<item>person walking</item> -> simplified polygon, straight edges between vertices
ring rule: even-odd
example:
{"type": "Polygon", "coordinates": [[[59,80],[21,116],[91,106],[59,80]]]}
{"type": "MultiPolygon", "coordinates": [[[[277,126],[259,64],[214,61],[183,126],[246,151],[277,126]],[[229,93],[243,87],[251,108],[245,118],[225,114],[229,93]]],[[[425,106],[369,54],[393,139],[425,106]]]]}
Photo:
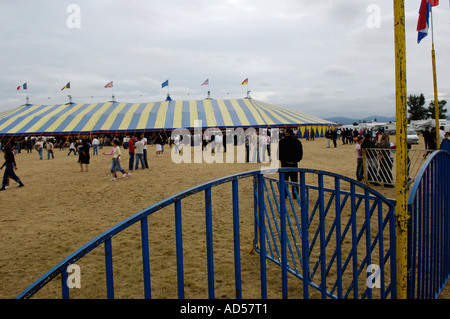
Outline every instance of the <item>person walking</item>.
{"type": "Polygon", "coordinates": [[[79,155],[79,161],[81,172],[83,172],[83,165],[84,163],[85,167],[86,172],[88,172],[88,168],[90,161],[90,157],[89,152],[90,144],[89,144],[87,139],[86,138],[81,141],[81,144],[78,149],[79,155]]]}
{"type": "Polygon", "coordinates": [[[72,153],[70,152],[73,152],[75,156],[77,154],[75,146],[73,142],[73,140],[70,144],[69,149],[69,153],[67,154],[68,156],[72,153]]]}
{"type": "Polygon", "coordinates": [[[100,143],[98,139],[96,138],[98,137],[94,137],[94,139],[92,141],[93,151],[93,155],[98,155],[98,151],[99,143],[100,143]]]}
{"type": "Polygon", "coordinates": [[[24,185],[21,180],[16,174],[14,171],[18,169],[15,159],[15,156],[12,145],[8,144],[4,146],[4,155],[5,161],[3,165],[1,166],[0,170],[6,167],[3,177],[2,186],[0,189],[0,191],[5,190],[8,185],[8,179],[11,178],[16,181],[19,185],[19,187],[23,187],[24,185]]]}
{"type": "Polygon", "coordinates": [[[144,162],[144,143],[142,140],[142,135],[135,144],[134,146],[135,148],[136,161],[134,170],[137,170],[139,166],[139,161],[141,164],[142,169],[146,169],[144,162]]]}
{"type": "Polygon", "coordinates": [[[135,157],[135,144],[136,140],[135,136],[133,136],[128,140],[128,144],[129,162],[129,169],[130,171],[133,170],[134,161],[135,157]]]}
{"type": "Polygon", "coordinates": [[[42,160],[43,156],[43,151],[44,143],[41,137],[39,137],[34,146],[36,150],[37,150],[39,154],[40,160],[42,160]]]}
{"type": "MultiPolygon", "coordinates": [[[[302,144],[299,139],[295,137],[291,128],[287,128],[285,133],[285,137],[279,141],[279,159],[281,163],[281,167],[286,168],[298,168],[298,163],[302,160],[303,154],[303,149],[302,144]]],[[[285,180],[288,181],[289,180],[293,183],[298,183],[298,172],[285,172],[285,180]]],[[[296,198],[296,191],[298,195],[298,186],[292,186],[293,197],[296,198]]]]}
{"type": "Polygon", "coordinates": [[[52,159],[54,159],[54,155],[53,148],[54,150],[54,145],[51,140],[47,140],[49,141],[46,141],[46,145],[44,146],[46,146],[48,161],[50,158],[51,155],[52,159]]]}
{"type": "Polygon", "coordinates": [[[121,142],[114,138],[113,143],[113,148],[111,152],[107,153],[103,152],[103,155],[111,155],[113,156],[112,163],[110,171],[113,177],[109,180],[112,181],[116,181],[117,179],[117,171],[118,171],[122,172],[122,176],[123,178],[127,177],[131,177],[131,173],[127,173],[121,166],[120,161],[121,152],[120,147],[120,143],[121,142]]]}
{"type": "Polygon", "coordinates": [[[361,145],[363,141],[364,138],[361,136],[355,138],[356,144],[355,150],[357,162],[357,166],[356,173],[357,181],[360,182],[362,181],[364,177],[363,164],[363,160],[362,149],[361,145]]]}

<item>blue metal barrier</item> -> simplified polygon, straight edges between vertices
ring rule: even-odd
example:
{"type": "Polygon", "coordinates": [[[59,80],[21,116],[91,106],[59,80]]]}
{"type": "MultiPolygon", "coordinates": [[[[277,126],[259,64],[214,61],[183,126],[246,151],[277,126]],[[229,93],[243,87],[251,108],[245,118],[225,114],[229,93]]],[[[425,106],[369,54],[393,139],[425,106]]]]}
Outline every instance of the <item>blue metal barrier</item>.
{"type": "Polygon", "coordinates": [[[450,185],[449,181],[450,171],[450,154],[446,151],[435,151],[428,157],[419,174],[411,190],[408,202],[408,209],[410,217],[408,232],[408,298],[428,299],[437,298],[450,277],[450,185]]]}
{"type": "Polygon", "coordinates": [[[235,285],[235,295],[238,300],[243,296],[242,290],[239,217],[239,180],[254,177],[255,243],[255,247],[260,256],[261,298],[267,298],[267,260],[271,260],[280,266],[282,282],[282,298],[288,298],[288,273],[303,281],[303,298],[311,298],[310,286],[319,292],[322,298],[379,298],[396,297],[395,281],[396,273],[394,204],[380,194],[364,185],[344,176],[315,170],[282,168],[248,172],[232,175],[205,183],[170,197],[130,217],[91,241],[63,260],[20,294],[17,298],[29,298],[54,278],[61,274],[61,289],[63,298],[70,298],[67,282],[67,268],[72,264],[99,246],[104,245],[107,298],[114,298],[114,274],[111,244],[113,237],[130,226],[140,222],[143,269],[144,298],[152,298],[152,293],[147,220],[150,215],[170,205],[174,205],[178,299],[185,298],[181,200],[204,190],[207,258],[208,298],[215,298],[214,257],[211,199],[211,188],[231,182],[232,192],[235,285]],[[300,175],[299,183],[285,182],[285,175],[289,171],[300,175]],[[306,173],[317,177],[318,186],[306,185],[306,173]],[[328,188],[323,178],[334,179],[334,188],[328,188]],[[364,194],[356,193],[356,187],[362,190],[364,194]],[[278,180],[273,178],[273,174],[278,174],[278,180]],[[370,271],[376,265],[375,274],[370,271]]]}

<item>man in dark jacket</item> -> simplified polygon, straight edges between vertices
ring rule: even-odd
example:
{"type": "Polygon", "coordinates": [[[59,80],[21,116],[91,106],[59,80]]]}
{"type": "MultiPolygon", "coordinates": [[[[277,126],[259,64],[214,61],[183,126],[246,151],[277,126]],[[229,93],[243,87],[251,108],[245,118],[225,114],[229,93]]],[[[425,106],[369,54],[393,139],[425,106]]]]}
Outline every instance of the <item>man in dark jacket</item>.
{"type": "MultiPolygon", "coordinates": [[[[281,167],[294,168],[298,168],[298,162],[300,162],[303,156],[303,150],[301,142],[295,137],[291,128],[287,128],[285,133],[285,137],[279,141],[279,159],[281,163],[281,167]]],[[[298,182],[298,172],[286,172],[285,175],[285,180],[288,181],[289,180],[294,183],[298,182]]],[[[295,192],[292,186],[293,197],[296,198],[295,192]]],[[[298,194],[298,187],[294,187],[296,188],[298,194]]]]}

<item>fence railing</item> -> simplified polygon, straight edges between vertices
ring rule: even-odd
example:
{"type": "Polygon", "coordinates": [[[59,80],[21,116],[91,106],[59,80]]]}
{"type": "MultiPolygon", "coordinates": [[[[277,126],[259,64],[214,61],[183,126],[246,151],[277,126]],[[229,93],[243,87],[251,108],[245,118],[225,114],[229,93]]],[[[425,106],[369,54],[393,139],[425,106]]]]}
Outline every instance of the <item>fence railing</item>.
{"type": "Polygon", "coordinates": [[[376,192],[360,185],[354,181],[338,175],[316,171],[317,185],[308,185],[305,181],[308,170],[299,170],[299,184],[268,177],[261,178],[255,188],[265,190],[261,193],[255,191],[255,201],[259,203],[258,208],[264,208],[264,225],[260,224],[262,211],[254,217],[258,221],[257,249],[264,249],[260,258],[267,258],[280,266],[295,277],[303,280],[303,298],[310,298],[312,292],[316,291],[319,298],[379,298],[396,297],[395,280],[396,276],[394,207],[392,203],[376,192]],[[285,195],[276,193],[278,189],[285,189],[285,195]],[[264,195],[264,203],[259,201],[264,195]]]}
{"type": "Polygon", "coordinates": [[[418,176],[411,190],[408,202],[408,208],[410,217],[408,233],[408,298],[415,298],[424,299],[437,298],[450,277],[450,183],[449,179],[450,173],[450,154],[446,151],[438,151],[429,155],[418,176]]]}
{"type": "Polygon", "coordinates": [[[303,280],[303,298],[315,297],[314,291],[322,298],[396,298],[395,278],[396,274],[394,205],[390,201],[365,185],[340,175],[314,170],[282,168],[248,172],[224,177],[187,190],[166,199],[130,217],[91,241],[63,260],[20,294],[17,298],[29,298],[51,281],[61,274],[61,296],[69,299],[68,267],[98,247],[104,247],[104,265],[106,276],[106,298],[115,298],[115,291],[112,242],[116,235],[135,224],[140,224],[142,271],[142,283],[145,298],[152,298],[153,287],[151,277],[148,220],[155,213],[169,206],[173,206],[175,221],[175,241],[177,298],[185,298],[185,265],[183,248],[182,201],[194,194],[204,192],[204,216],[205,234],[195,242],[188,242],[187,245],[198,245],[198,241],[206,242],[206,270],[208,298],[215,298],[215,275],[217,268],[215,264],[212,204],[212,189],[218,185],[231,184],[233,229],[233,257],[228,262],[234,264],[234,282],[222,283],[234,287],[235,297],[240,300],[245,294],[242,285],[240,229],[240,195],[239,186],[242,179],[254,178],[254,229],[255,249],[260,255],[259,261],[260,283],[261,299],[268,296],[267,270],[281,272],[282,298],[288,298],[288,282],[295,280],[292,286],[299,287],[298,280],[303,280]],[[299,183],[292,184],[284,179],[286,174],[299,175],[299,183]],[[270,259],[280,266],[273,270],[267,263],[270,259]],[[317,180],[317,185],[308,185],[307,180],[317,180]],[[273,178],[278,174],[278,180],[273,178]]]}
{"type": "MultiPolygon", "coordinates": [[[[396,160],[395,149],[365,148],[363,151],[364,178],[367,183],[372,184],[385,184],[394,186],[396,183],[396,160]]],[[[410,149],[408,152],[408,183],[412,184],[426,160],[427,155],[433,152],[433,150],[428,150],[410,149]]]]}

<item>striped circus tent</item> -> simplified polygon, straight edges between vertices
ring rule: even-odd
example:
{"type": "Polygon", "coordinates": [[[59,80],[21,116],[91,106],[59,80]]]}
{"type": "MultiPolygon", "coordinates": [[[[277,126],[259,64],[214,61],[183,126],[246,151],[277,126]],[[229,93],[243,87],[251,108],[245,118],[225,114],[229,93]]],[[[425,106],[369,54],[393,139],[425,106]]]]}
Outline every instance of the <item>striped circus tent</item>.
{"type": "Polygon", "coordinates": [[[71,103],[56,105],[40,105],[26,104],[0,115],[0,136],[20,136],[39,135],[50,136],[55,135],[142,132],[148,132],[165,130],[169,131],[179,128],[193,129],[198,125],[197,120],[201,122],[202,128],[275,127],[298,127],[302,136],[306,134],[306,128],[315,130],[316,136],[322,136],[328,126],[335,124],[331,122],[293,110],[282,108],[249,98],[242,99],[211,99],[184,101],[180,100],[174,100],[149,103],[132,103],[114,102],[83,104],[71,103]]]}

